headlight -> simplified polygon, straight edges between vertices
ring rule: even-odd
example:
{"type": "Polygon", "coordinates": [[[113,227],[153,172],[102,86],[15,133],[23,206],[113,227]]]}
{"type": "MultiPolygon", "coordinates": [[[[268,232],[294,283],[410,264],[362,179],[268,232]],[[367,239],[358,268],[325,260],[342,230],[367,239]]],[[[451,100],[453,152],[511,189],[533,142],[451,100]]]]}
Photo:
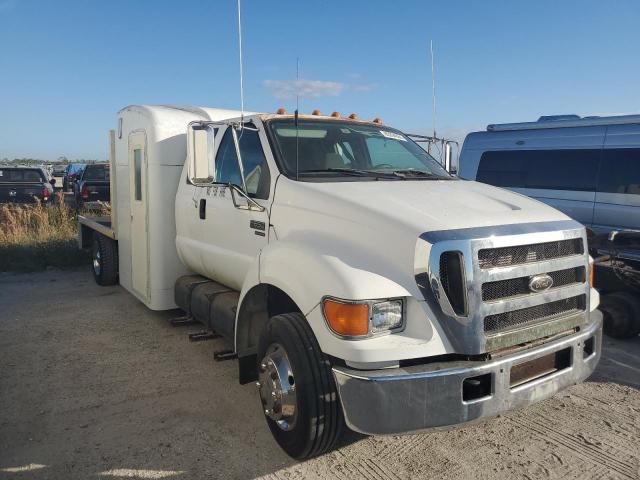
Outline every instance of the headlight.
{"type": "Polygon", "coordinates": [[[371,325],[371,332],[376,333],[387,330],[393,330],[401,327],[403,319],[403,304],[402,300],[392,300],[373,304],[372,306],[371,325]]]}
{"type": "Polygon", "coordinates": [[[397,299],[382,301],[375,300],[357,301],[348,301],[330,298],[325,298],[322,303],[324,316],[329,327],[334,333],[346,338],[364,338],[402,328],[404,320],[404,304],[403,299],[397,299]]]}

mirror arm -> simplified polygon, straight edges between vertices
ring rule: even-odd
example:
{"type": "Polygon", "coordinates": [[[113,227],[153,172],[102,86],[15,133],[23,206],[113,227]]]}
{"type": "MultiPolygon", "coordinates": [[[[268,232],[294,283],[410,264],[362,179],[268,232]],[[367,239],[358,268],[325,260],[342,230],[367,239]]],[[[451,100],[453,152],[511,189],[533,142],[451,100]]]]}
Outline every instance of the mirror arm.
{"type": "Polygon", "coordinates": [[[239,168],[242,182],[242,189],[246,195],[247,190],[246,185],[243,165],[239,146],[239,142],[237,136],[236,127],[233,125],[231,125],[234,143],[239,168]]]}
{"type": "Polygon", "coordinates": [[[236,185],[228,183],[228,186],[231,192],[232,200],[236,208],[246,210],[252,210],[262,212],[266,209],[250,197],[239,187],[236,185]],[[235,195],[235,191],[236,192],[247,200],[247,206],[241,205],[237,202],[235,195]]]}

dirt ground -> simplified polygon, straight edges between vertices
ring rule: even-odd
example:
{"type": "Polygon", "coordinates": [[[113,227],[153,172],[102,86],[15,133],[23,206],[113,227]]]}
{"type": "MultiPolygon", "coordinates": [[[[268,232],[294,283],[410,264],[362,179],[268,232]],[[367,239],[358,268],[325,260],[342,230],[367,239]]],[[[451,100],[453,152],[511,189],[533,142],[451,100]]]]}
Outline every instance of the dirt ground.
{"type": "Polygon", "coordinates": [[[219,340],[190,343],[186,334],[199,328],[169,326],[170,312],[151,312],[120,287],[98,287],[88,271],[84,269],[33,274],[0,274],[0,479],[178,478],[249,478],[292,479],[296,478],[389,479],[421,478],[442,479],[640,478],[640,337],[624,343],[605,338],[604,356],[593,378],[540,404],[472,426],[443,432],[408,436],[369,437],[347,434],[343,446],[330,454],[299,464],[282,453],[272,438],[261,413],[254,385],[239,386],[236,361],[214,362],[213,352],[224,347],[219,340]]]}

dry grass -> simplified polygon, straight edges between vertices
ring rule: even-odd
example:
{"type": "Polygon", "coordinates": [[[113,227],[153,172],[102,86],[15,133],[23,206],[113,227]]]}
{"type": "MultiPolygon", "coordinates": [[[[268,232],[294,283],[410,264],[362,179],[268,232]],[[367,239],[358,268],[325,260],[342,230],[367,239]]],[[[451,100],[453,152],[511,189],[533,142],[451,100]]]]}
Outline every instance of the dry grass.
{"type": "Polygon", "coordinates": [[[77,213],[65,204],[61,194],[58,194],[57,201],[50,205],[42,205],[39,201],[32,205],[13,205],[5,204],[0,206],[0,271],[31,271],[40,270],[50,267],[69,268],[88,262],[88,254],[78,249],[76,240],[77,228],[77,213]]]}

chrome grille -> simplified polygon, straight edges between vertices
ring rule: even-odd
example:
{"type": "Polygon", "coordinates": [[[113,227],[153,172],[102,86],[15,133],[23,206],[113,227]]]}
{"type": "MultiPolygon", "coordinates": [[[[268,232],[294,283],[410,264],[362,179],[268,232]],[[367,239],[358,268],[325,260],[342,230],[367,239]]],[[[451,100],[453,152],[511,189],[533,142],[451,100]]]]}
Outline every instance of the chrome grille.
{"type": "Polygon", "coordinates": [[[535,323],[547,321],[559,317],[566,316],[577,313],[585,309],[585,295],[581,295],[522,309],[487,316],[484,320],[484,329],[486,333],[493,333],[513,329],[535,323]]]}
{"type": "Polygon", "coordinates": [[[481,269],[487,269],[492,268],[526,264],[575,255],[581,255],[584,251],[581,237],[572,239],[534,244],[485,249],[479,250],[478,255],[479,265],[481,269]]]}
{"type": "MultiPolygon", "coordinates": [[[[483,301],[492,301],[501,300],[523,295],[528,295],[532,293],[529,287],[530,276],[519,277],[484,283],[482,286],[482,297],[483,301]]],[[[553,281],[553,285],[550,290],[574,284],[583,283],[585,280],[585,267],[577,267],[568,269],[550,272],[548,273],[551,277],[553,281]]]]}
{"type": "Polygon", "coordinates": [[[429,251],[428,277],[417,284],[427,299],[432,299],[439,304],[438,319],[456,351],[471,354],[491,352],[580,327],[589,319],[585,313],[590,303],[590,288],[587,279],[588,257],[586,250],[586,233],[583,226],[572,220],[483,227],[447,231],[425,232],[420,238],[430,244],[429,251]],[[464,313],[457,312],[449,302],[446,288],[450,289],[453,277],[449,259],[442,258],[448,252],[460,252],[464,269],[464,291],[466,306],[464,313]],[[550,275],[555,283],[549,289],[539,292],[530,292],[529,283],[532,278],[544,274],[550,275]]]}

